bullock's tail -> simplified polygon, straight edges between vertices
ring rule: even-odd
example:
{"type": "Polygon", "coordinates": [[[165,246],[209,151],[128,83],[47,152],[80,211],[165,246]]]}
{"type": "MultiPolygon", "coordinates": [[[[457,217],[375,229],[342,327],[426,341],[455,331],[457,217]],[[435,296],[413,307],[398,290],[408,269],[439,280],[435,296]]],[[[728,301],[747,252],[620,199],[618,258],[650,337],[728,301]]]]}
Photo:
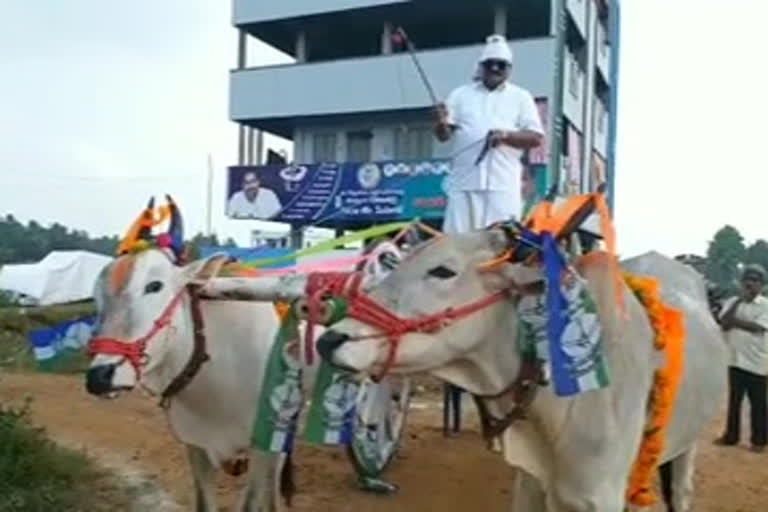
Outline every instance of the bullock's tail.
{"type": "Polygon", "coordinates": [[[295,473],[292,458],[292,452],[288,452],[285,459],[283,466],[280,473],[280,493],[287,507],[291,507],[293,497],[296,491],[296,488],[294,474],[295,473]]]}

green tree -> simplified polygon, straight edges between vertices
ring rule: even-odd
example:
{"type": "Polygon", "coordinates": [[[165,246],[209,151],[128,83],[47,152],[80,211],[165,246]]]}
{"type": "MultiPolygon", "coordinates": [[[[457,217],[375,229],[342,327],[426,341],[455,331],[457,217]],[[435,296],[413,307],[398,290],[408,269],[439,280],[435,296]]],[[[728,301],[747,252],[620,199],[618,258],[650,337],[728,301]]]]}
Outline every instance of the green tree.
{"type": "Polygon", "coordinates": [[[726,225],[715,233],[713,239],[709,244],[707,254],[706,277],[719,287],[735,293],[738,289],[738,280],[741,265],[746,255],[746,250],[743,237],[735,227],[726,225]]]}
{"type": "Polygon", "coordinates": [[[31,221],[25,226],[10,214],[0,218],[0,265],[8,263],[28,263],[38,261],[54,250],[85,250],[110,255],[114,254],[119,239],[115,236],[111,237],[90,238],[86,231],[71,231],[59,223],[55,223],[48,227],[44,227],[35,221],[31,221]]]}
{"type": "Polygon", "coordinates": [[[760,265],[768,271],[768,241],[761,239],[759,239],[749,246],[746,250],[744,261],[745,264],[751,264],[755,263],[760,265]]]}

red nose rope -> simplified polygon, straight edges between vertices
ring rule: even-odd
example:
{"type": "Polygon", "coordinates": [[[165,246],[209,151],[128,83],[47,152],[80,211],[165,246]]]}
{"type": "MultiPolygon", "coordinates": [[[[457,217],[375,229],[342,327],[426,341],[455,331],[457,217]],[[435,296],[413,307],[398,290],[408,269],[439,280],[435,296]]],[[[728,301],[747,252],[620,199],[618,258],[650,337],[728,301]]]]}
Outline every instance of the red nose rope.
{"type": "Polygon", "coordinates": [[[92,357],[100,354],[105,355],[115,355],[124,357],[133,367],[136,373],[138,379],[141,374],[141,367],[146,356],[145,351],[147,344],[164,328],[170,324],[172,316],[175,310],[181,303],[186,289],[182,289],[170,302],[165,308],[161,314],[154,322],[150,330],[144,336],[132,341],[126,341],[114,338],[104,337],[95,337],[90,340],[88,344],[87,353],[92,357]]]}
{"type": "Polygon", "coordinates": [[[309,298],[309,314],[306,343],[308,350],[312,348],[312,326],[318,320],[321,301],[328,296],[336,296],[347,300],[347,317],[357,320],[381,332],[377,334],[350,338],[350,342],[366,339],[386,339],[389,345],[388,356],[379,375],[375,380],[379,380],[388,373],[395,361],[402,336],[412,333],[422,333],[435,334],[457,320],[469,316],[509,297],[509,292],[505,290],[490,295],[456,308],[448,308],[440,312],[411,318],[402,318],[377,302],[360,290],[363,275],[359,272],[353,273],[314,273],[309,275],[306,291],[309,298]]]}
{"type": "Polygon", "coordinates": [[[192,351],[187,362],[179,374],[174,377],[160,394],[161,398],[159,405],[165,409],[169,409],[171,398],[181,392],[195,377],[206,362],[210,359],[206,349],[206,341],[203,316],[200,306],[200,299],[198,294],[199,286],[190,284],[179,292],[164,309],[147,334],[133,341],[126,341],[118,339],[105,337],[95,337],[89,342],[88,353],[92,357],[98,354],[123,356],[133,367],[136,374],[137,382],[141,380],[141,368],[146,359],[146,347],[159,332],[170,325],[173,313],[182,303],[185,292],[189,295],[190,305],[190,312],[193,329],[193,344],[192,351]]]}

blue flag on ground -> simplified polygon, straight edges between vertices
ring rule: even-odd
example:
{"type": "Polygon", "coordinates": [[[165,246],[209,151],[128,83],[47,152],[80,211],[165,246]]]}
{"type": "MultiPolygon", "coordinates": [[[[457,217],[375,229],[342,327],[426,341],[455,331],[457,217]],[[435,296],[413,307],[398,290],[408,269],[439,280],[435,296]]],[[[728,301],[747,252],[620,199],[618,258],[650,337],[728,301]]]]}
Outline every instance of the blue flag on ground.
{"type": "Polygon", "coordinates": [[[33,330],[28,333],[28,338],[33,349],[38,368],[44,371],[54,371],[67,362],[74,356],[82,354],[84,348],[91,337],[96,320],[96,314],[60,323],[52,327],[33,330]]]}

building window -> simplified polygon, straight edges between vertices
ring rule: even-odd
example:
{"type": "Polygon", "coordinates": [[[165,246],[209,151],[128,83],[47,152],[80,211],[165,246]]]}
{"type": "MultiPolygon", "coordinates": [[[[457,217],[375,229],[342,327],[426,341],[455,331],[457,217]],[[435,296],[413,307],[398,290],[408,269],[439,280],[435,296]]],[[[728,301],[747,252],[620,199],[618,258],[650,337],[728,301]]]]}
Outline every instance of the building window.
{"type": "Polygon", "coordinates": [[[579,98],[580,80],[579,80],[581,72],[580,70],[578,61],[574,55],[569,54],[568,58],[569,72],[569,91],[572,96],[577,99],[579,98]]]}
{"type": "Polygon", "coordinates": [[[400,160],[422,160],[431,159],[433,155],[433,143],[434,137],[431,128],[427,126],[417,126],[413,127],[403,126],[395,129],[394,138],[394,158],[400,160]]]}
{"type": "Polygon", "coordinates": [[[602,24],[598,24],[598,50],[602,58],[608,56],[609,43],[606,29],[602,24]]]}
{"type": "Polygon", "coordinates": [[[605,131],[605,126],[606,110],[601,100],[597,100],[595,103],[595,107],[596,123],[596,127],[597,131],[601,133],[605,131]]]}
{"type": "Polygon", "coordinates": [[[336,133],[330,132],[325,133],[318,133],[314,134],[313,145],[313,160],[316,162],[337,162],[336,148],[337,146],[336,137],[336,133]]]}
{"type": "Polygon", "coordinates": [[[369,131],[356,131],[347,133],[347,156],[346,160],[349,162],[366,162],[371,160],[371,150],[373,134],[369,131]]]}

